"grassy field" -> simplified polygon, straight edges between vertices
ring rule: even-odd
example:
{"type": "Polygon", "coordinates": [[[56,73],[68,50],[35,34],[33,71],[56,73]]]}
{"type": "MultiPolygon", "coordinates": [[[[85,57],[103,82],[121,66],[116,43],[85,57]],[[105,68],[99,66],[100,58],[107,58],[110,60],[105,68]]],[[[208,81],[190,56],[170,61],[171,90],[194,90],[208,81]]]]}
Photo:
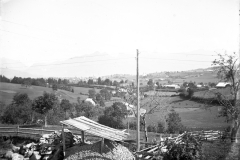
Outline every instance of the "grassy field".
{"type": "MultiPolygon", "coordinates": [[[[166,115],[173,109],[180,115],[183,125],[184,125],[189,128],[192,128],[196,130],[202,129],[207,130],[217,130],[221,129],[222,130],[231,124],[225,122],[225,119],[222,117],[218,117],[218,106],[207,108],[204,104],[195,102],[190,100],[184,100],[179,97],[170,97],[170,99],[168,99],[164,97],[168,102],[164,104],[163,102],[162,105],[167,107],[164,109],[159,109],[155,110],[152,114],[148,114],[146,117],[147,126],[150,125],[157,125],[158,121],[163,121],[166,115]]],[[[130,121],[136,121],[136,119],[134,118],[130,118],[130,121]]],[[[149,108],[145,106],[145,109],[149,110],[149,108]]]]}
{"type": "MultiPolygon", "coordinates": [[[[32,100],[37,97],[43,95],[43,92],[54,93],[54,91],[50,88],[37,86],[33,86],[26,88],[27,87],[23,87],[19,84],[6,83],[0,82],[0,100],[6,103],[7,104],[11,103],[13,96],[17,93],[27,93],[30,99],[32,99],[32,100]]],[[[86,94],[88,94],[88,90],[91,88],[75,87],[74,88],[74,93],[68,91],[62,90],[58,90],[56,93],[56,95],[61,96],[62,99],[68,99],[70,102],[75,103],[77,102],[77,98],[80,97],[82,101],[88,97],[87,95],[80,95],[80,92],[86,94]]]]}
{"type": "MultiPolygon", "coordinates": [[[[170,97],[167,103],[163,104],[167,106],[167,113],[173,108],[181,115],[182,123],[188,127],[204,128],[209,129],[213,127],[225,127],[230,124],[225,123],[223,118],[217,118],[218,111],[218,107],[214,107],[210,109],[206,110],[203,104],[192,101],[187,100],[183,100],[178,97],[170,97]]],[[[34,86],[27,88],[23,87],[18,84],[4,83],[0,83],[0,99],[8,105],[12,100],[14,94],[18,92],[23,93],[27,93],[31,100],[35,98],[42,95],[44,91],[51,93],[53,93],[52,89],[44,87],[34,86]]],[[[62,98],[70,100],[70,102],[76,103],[79,96],[83,100],[88,97],[85,95],[80,95],[79,92],[86,94],[88,93],[89,88],[74,87],[74,93],[63,90],[58,90],[56,94],[62,98]]],[[[160,109],[151,114],[147,115],[147,125],[153,125],[158,123],[156,122],[162,121],[164,118],[163,110],[160,109]]],[[[115,101],[106,102],[106,106],[111,106],[115,101]]],[[[194,94],[200,94],[199,92],[194,94]]],[[[114,98],[112,98],[118,100],[120,99],[114,98]]],[[[147,110],[150,109],[146,107],[147,110]]]]}

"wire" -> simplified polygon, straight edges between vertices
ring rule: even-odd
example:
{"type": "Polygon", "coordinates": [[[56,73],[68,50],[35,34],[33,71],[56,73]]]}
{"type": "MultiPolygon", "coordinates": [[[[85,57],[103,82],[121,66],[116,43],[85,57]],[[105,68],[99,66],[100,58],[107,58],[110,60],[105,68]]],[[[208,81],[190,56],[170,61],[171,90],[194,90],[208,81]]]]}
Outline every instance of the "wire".
{"type": "MultiPolygon", "coordinates": [[[[216,55],[202,54],[197,54],[183,53],[166,53],[163,55],[174,54],[179,55],[183,55],[192,56],[190,55],[197,56],[219,56],[216,54],[216,55]]],[[[140,52],[144,54],[145,53],[150,53],[146,51],[142,51],[140,52]]],[[[158,52],[154,52],[152,53],[162,54],[164,53],[158,52]]],[[[217,53],[215,51],[213,52],[217,53]]]]}
{"type": "MultiPolygon", "coordinates": [[[[119,60],[128,59],[132,59],[130,58],[123,58],[119,59],[120,58],[116,59],[108,59],[104,60],[90,61],[77,62],[65,63],[50,64],[40,65],[35,65],[31,67],[47,66],[58,65],[73,64],[78,64],[90,62],[95,62],[104,61],[119,60]]],[[[21,67],[9,67],[10,69],[13,68],[23,68],[21,67]]]]}
{"type": "Polygon", "coordinates": [[[192,60],[188,60],[174,59],[170,59],[156,58],[157,57],[153,58],[146,57],[142,57],[140,58],[149,59],[159,59],[169,61],[174,61],[172,60],[177,61],[184,61],[197,62],[213,62],[211,61],[202,61],[192,60]]]}
{"type": "MultiPolygon", "coordinates": [[[[98,57],[108,55],[106,54],[102,54],[104,55],[99,55],[87,56],[83,56],[70,58],[70,59],[79,58],[92,57],[98,57]]],[[[16,62],[12,63],[0,63],[4,65],[5,64],[19,64],[22,62],[16,62]]],[[[40,61],[36,63],[44,63],[45,62],[46,64],[46,61],[40,61]]],[[[52,61],[56,61],[58,60],[54,60],[52,61]]]]}

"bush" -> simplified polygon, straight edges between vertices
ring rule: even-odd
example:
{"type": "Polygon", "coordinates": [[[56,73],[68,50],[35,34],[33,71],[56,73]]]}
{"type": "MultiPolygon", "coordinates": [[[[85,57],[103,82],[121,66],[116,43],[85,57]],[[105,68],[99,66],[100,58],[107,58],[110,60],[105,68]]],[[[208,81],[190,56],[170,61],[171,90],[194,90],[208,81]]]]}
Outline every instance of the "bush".
{"type": "Polygon", "coordinates": [[[123,103],[119,102],[115,102],[111,107],[107,107],[104,111],[104,115],[103,115],[98,118],[98,122],[101,124],[106,125],[110,127],[122,129],[123,128],[125,128],[125,125],[123,124],[123,120],[127,115],[127,109],[125,105],[123,103]]]}
{"type": "Polygon", "coordinates": [[[188,133],[185,133],[181,139],[181,143],[176,143],[173,141],[165,141],[166,146],[168,151],[164,153],[163,158],[163,160],[195,160],[200,159],[202,154],[201,149],[202,145],[200,139],[194,138],[194,136],[188,133]]]}
{"type": "Polygon", "coordinates": [[[162,122],[158,122],[157,127],[157,132],[160,133],[164,133],[165,132],[165,128],[163,123],[162,122]]]}
{"type": "Polygon", "coordinates": [[[157,127],[153,125],[148,125],[147,130],[149,132],[157,132],[157,127]]]}
{"type": "Polygon", "coordinates": [[[172,112],[168,114],[168,117],[166,121],[167,121],[168,129],[167,127],[167,132],[173,134],[177,133],[181,133],[185,130],[187,129],[182,125],[181,120],[181,119],[178,113],[173,110],[172,111],[172,112]]]}

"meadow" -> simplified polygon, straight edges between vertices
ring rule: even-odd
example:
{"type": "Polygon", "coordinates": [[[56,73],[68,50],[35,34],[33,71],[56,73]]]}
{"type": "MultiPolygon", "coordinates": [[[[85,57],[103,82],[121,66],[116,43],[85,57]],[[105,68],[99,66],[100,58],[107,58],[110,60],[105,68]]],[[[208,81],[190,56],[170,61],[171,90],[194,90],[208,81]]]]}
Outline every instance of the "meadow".
{"type": "MultiPolygon", "coordinates": [[[[194,101],[181,99],[178,95],[174,97],[166,98],[169,100],[165,103],[168,113],[172,109],[179,113],[183,124],[188,127],[195,128],[203,128],[210,129],[214,127],[217,128],[224,128],[230,124],[224,122],[224,118],[217,117],[218,113],[218,107],[214,107],[207,109],[203,106],[205,105],[194,101]]],[[[20,93],[27,93],[30,99],[33,99],[37,97],[42,95],[44,91],[46,92],[53,93],[54,91],[50,88],[35,86],[33,86],[26,88],[18,84],[4,83],[0,83],[0,100],[7,104],[11,103],[13,97],[15,93],[19,92],[20,93]]],[[[63,99],[67,99],[73,103],[77,103],[78,96],[82,100],[86,99],[89,96],[85,95],[80,95],[80,92],[88,95],[88,90],[91,88],[74,87],[74,93],[67,91],[63,90],[59,90],[55,93],[63,99]]],[[[161,121],[165,118],[163,113],[166,111],[159,109],[151,114],[147,114],[147,125],[156,125],[160,121],[161,121]]],[[[116,101],[122,101],[118,98],[113,96],[112,101],[106,102],[106,106],[110,106],[116,101]]],[[[197,91],[196,95],[201,95],[201,91],[199,94],[197,91]]],[[[144,107],[148,110],[150,108],[144,107]]],[[[98,88],[96,92],[99,92],[98,88]]],[[[134,118],[131,119],[134,121],[134,118]]],[[[167,97],[162,97],[165,98],[167,97]]]]}
{"type": "MultiPolygon", "coordinates": [[[[54,93],[56,92],[52,90],[52,88],[43,87],[39,86],[32,86],[25,88],[27,87],[22,86],[19,84],[6,83],[0,82],[0,100],[6,103],[6,104],[10,104],[14,95],[17,93],[24,93],[28,94],[29,98],[33,100],[34,99],[39,96],[43,95],[43,92],[54,93]]],[[[81,100],[85,100],[88,96],[87,96],[89,88],[78,87],[74,87],[74,93],[67,91],[58,89],[58,90],[56,93],[56,95],[61,97],[63,99],[67,99],[71,102],[73,103],[77,103],[77,100],[79,96],[81,100]],[[80,95],[80,92],[85,94],[87,95],[80,95]]],[[[98,93],[98,90],[97,91],[98,93]]]]}

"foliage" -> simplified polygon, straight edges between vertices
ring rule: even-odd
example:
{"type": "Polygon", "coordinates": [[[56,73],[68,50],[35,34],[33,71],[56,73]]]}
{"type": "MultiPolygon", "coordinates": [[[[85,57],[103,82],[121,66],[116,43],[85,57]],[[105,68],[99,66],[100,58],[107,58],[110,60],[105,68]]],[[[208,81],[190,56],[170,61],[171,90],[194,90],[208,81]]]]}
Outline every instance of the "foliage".
{"type": "Polygon", "coordinates": [[[165,131],[165,127],[163,123],[162,122],[158,122],[157,127],[157,132],[160,133],[164,133],[165,131]]]}
{"type": "Polygon", "coordinates": [[[0,82],[3,82],[10,83],[10,79],[9,79],[3,75],[0,75],[0,82]]]}
{"type": "Polygon", "coordinates": [[[163,158],[164,156],[163,160],[193,160],[200,159],[201,157],[201,147],[202,145],[200,139],[198,139],[193,136],[189,133],[184,133],[179,141],[177,142],[167,140],[164,142],[167,147],[167,152],[164,153],[163,158]]]}
{"type": "Polygon", "coordinates": [[[89,98],[96,99],[96,90],[95,89],[91,89],[87,92],[89,93],[89,98]]]}
{"type": "Polygon", "coordinates": [[[57,91],[58,89],[58,85],[57,84],[53,84],[52,87],[53,91],[57,91]]]}
{"type": "Polygon", "coordinates": [[[32,117],[33,113],[32,108],[32,101],[31,101],[26,93],[21,93],[23,94],[18,93],[16,94],[15,94],[13,98],[12,103],[7,106],[3,111],[3,113],[1,117],[1,121],[2,123],[13,124],[21,124],[28,123],[32,121],[32,117]]]}
{"type": "Polygon", "coordinates": [[[120,129],[125,127],[122,120],[127,116],[127,111],[126,107],[123,103],[117,102],[115,102],[112,106],[105,109],[104,111],[104,115],[103,115],[98,118],[98,122],[105,125],[110,126],[108,127],[118,128],[120,129]]]}
{"type": "Polygon", "coordinates": [[[71,107],[72,109],[72,104],[68,101],[70,100],[64,99],[63,99],[60,104],[61,109],[65,112],[65,119],[67,119],[67,111],[70,111],[71,107]]]}
{"type": "Polygon", "coordinates": [[[49,110],[53,109],[53,108],[57,103],[57,97],[53,94],[45,92],[44,92],[42,96],[37,97],[34,101],[33,106],[33,110],[41,114],[46,114],[49,110]]]}
{"type": "Polygon", "coordinates": [[[147,130],[149,132],[157,132],[157,127],[154,125],[150,125],[152,124],[148,125],[147,130]]]}
{"type": "Polygon", "coordinates": [[[216,58],[213,62],[212,65],[218,66],[217,74],[219,79],[222,81],[229,82],[231,83],[232,87],[231,86],[232,91],[231,93],[234,97],[235,104],[234,105],[235,107],[236,103],[237,93],[239,89],[240,81],[240,80],[237,80],[237,76],[239,76],[240,75],[239,70],[239,66],[237,63],[237,59],[238,61],[237,55],[234,53],[233,55],[229,55],[225,54],[226,55],[219,54],[219,59],[217,60],[216,58]]]}
{"type": "Polygon", "coordinates": [[[168,128],[167,127],[167,132],[170,133],[174,134],[175,133],[179,133],[183,132],[185,128],[184,127],[181,122],[181,119],[178,113],[174,110],[172,110],[172,112],[168,114],[168,118],[166,120],[168,128]]]}
{"type": "Polygon", "coordinates": [[[231,104],[225,96],[219,93],[216,94],[217,98],[221,103],[223,105],[223,109],[221,115],[225,117],[228,121],[230,119],[232,122],[232,126],[231,137],[232,141],[236,135],[238,129],[240,124],[239,123],[239,114],[240,112],[238,107],[240,102],[237,102],[237,94],[239,91],[240,79],[236,79],[240,76],[239,69],[240,66],[237,63],[238,57],[237,59],[237,54],[233,53],[235,54],[231,55],[225,54],[226,55],[219,54],[219,58],[214,60],[212,64],[213,65],[218,66],[217,71],[218,78],[222,81],[229,82],[231,83],[231,94],[233,97],[233,103],[231,104]]]}
{"type": "Polygon", "coordinates": [[[84,116],[88,118],[92,118],[97,116],[98,114],[98,108],[94,106],[93,105],[93,104],[89,102],[85,102],[83,103],[82,103],[76,106],[77,114],[77,116],[84,116]]]}
{"type": "Polygon", "coordinates": [[[111,94],[108,90],[104,88],[105,89],[100,90],[100,92],[101,96],[105,99],[103,100],[109,101],[107,100],[111,100],[112,95],[111,94]]]}

